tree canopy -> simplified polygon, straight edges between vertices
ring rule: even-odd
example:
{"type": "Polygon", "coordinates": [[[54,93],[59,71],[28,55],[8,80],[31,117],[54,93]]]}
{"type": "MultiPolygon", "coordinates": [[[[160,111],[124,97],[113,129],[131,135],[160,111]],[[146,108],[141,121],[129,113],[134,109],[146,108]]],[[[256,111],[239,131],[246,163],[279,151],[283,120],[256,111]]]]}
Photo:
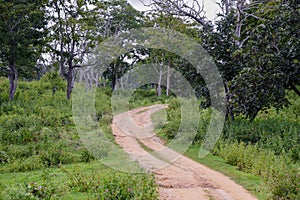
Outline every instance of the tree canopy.
{"type": "Polygon", "coordinates": [[[0,58],[3,64],[1,67],[6,75],[8,75],[10,83],[10,99],[12,100],[16,91],[18,77],[32,78],[35,67],[35,63],[41,52],[41,45],[45,44],[44,41],[47,31],[45,28],[46,24],[45,17],[45,1],[41,0],[35,1],[26,1],[20,0],[6,1],[0,0],[0,58]]]}
{"type": "Polygon", "coordinates": [[[106,38],[119,33],[125,32],[133,28],[146,27],[158,27],[171,29],[182,33],[197,40],[213,58],[222,76],[227,106],[227,116],[233,118],[239,114],[253,120],[259,112],[270,107],[280,108],[289,104],[286,98],[286,91],[291,90],[300,96],[299,86],[300,82],[300,58],[299,54],[300,16],[299,0],[274,0],[264,1],[250,0],[221,0],[218,4],[222,10],[214,22],[207,18],[204,5],[196,0],[188,2],[181,0],[150,0],[151,11],[145,12],[136,11],[126,0],[111,1],[99,0],[49,0],[29,1],[14,0],[12,1],[0,1],[0,70],[1,76],[8,76],[10,83],[10,99],[12,100],[17,87],[17,79],[22,78],[29,80],[35,78],[41,59],[46,71],[55,71],[67,81],[67,99],[71,96],[75,76],[79,74],[80,80],[89,83],[95,81],[98,86],[109,85],[113,88],[118,78],[137,65],[144,63],[159,62],[177,70],[184,75],[195,89],[198,97],[206,99],[201,106],[210,107],[210,100],[208,90],[202,76],[188,62],[169,52],[153,49],[135,49],[122,55],[109,65],[103,74],[95,76],[89,75],[88,60],[93,58],[93,49],[106,38]]]}

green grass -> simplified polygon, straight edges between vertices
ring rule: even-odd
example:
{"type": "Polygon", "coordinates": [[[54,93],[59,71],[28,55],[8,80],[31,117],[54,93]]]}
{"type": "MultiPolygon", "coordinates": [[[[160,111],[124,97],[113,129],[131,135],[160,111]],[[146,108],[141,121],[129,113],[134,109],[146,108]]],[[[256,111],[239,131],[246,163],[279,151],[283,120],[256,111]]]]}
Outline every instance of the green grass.
{"type": "MultiPolygon", "coordinates": [[[[94,157],[85,149],[75,128],[72,116],[72,102],[65,99],[65,84],[62,80],[57,91],[53,97],[51,81],[45,78],[39,81],[27,82],[20,81],[15,99],[12,103],[8,99],[8,79],[0,78],[0,191],[0,199],[14,199],[18,200],[41,199],[157,199],[156,187],[153,176],[146,174],[135,174],[121,173],[110,169],[98,162],[94,161],[94,157]]],[[[267,199],[271,191],[273,199],[298,199],[299,193],[297,188],[298,178],[297,171],[299,164],[299,108],[300,102],[299,98],[288,97],[292,100],[290,107],[279,112],[271,109],[266,113],[261,113],[253,124],[241,119],[237,120],[229,126],[225,126],[225,137],[234,138],[236,143],[226,145],[219,149],[220,157],[209,155],[203,159],[198,158],[198,146],[191,146],[186,155],[197,161],[230,177],[250,191],[260,199],[267,199]],[[260,162],[255,162],[257,169],[250,165],[257,154],[266,150],[271,154],[260,153],[260,162]],[[244,141],[248,146],[249,142],[258,142],[258,149],[254,149],[250,144],[247,148],[240,145],[244,141]],[[277,158],[280,154],[285,154],[294,161],[284,162],[285,157],[277,158]],[[249,172],[254,171],[261,177],[242,172],[243,168],[249,172]],[[226,163],[238,163],[239,168],[226,163]],[[263,170],[259,167],[256,163],[262,164],[263,170]],[[290,166],[295,166],[292,171],[290,166]],[[265,165],[267,159],[269,164],[265,165]]],[[[156,97],[154,90],[136,90],[130,100],[129,108],[133,108],[160,103],[169,103],[169,109],[154,114],[154,124],[159,131],[158,135],[168,142],[174,137],[180,123],[180,105],[174,99],[165,97],[156,97]]],[[[108,88],[98,88],[96,94],[96,112],[95,116],[108,139],[113,142],[114,138],[111,132],[112,109],[110,104],[111,92],[108,88]]],[[[204,112],[200,122],[195,144],[201,144],[206,129],[206,125],[209,112],[204,112]]],[[[120,163],[116,158],[109,158],[111,163],[120,163]]],[[[104,154],[107,149],[103,149],[104,154]]]]}
{"type": "Polygon", "coordinates": [[[244,187],[247,190],[257,197],[257,198],[262,200],[267,199],[270,194],[265,190],[262,183],[261,182],[261,178],[252,174],[246,173],[241,171],[237,169],[237,167],[226,163],[224,159],[218,156],[213,156],[215,155],[209,154],[203,158],[199,158],[199,147],[197,146],[190,146],[188,150],[185,153],[186,156],[210,168],[220,172],[225,175],[229,177],[237,183],[244,187]]]}
{"type": "Polygon", "coordinates": [[[14,193],[23,199],[31,199],[29,198],[25,198],[21,195],[28,193],[28,187],[34,183],[39,186],[46,186],[47,188],[46,192],[48,192],[45,198],[37,198],[41,199],[104,199],[105,196],[108,199],[128,199],[128,194],[124,194],[130,189],[133,194],[144,193],[143,195],[133,195],[131,199],[142,199],[146,198],[153,199],[157,199],[157,197],[154,180],[153,176],[148,174],[135,174],[119,172],[111,169],[98,161],[94,161],[90,163],[79,163],[67,165],[63,165],[58,168],[47,168],[40,170],[27,172],[7,173],[1,174],[0,179],[0,199],[16,199],[19,197],[12,198],[12,193],[14,193]],[[101,193],[106,192],[107,189],[113,193],[111,195],[101,193]]]}
{"type": "MultiPolygon", "coordinates": [[[[22,200],[53,199],[101,199],[113,200],[118,199],[122,200],[133,199],[158,199],[153,175],[145,173],[126,173],[111,169],[100,162],[96,161],[94,157],[84,146],[75,128],[72,113],[72,101],[67,101],[65,95],[65,84],[62,80],[62,87],[52,96],[52,87],[47,79],[30,82],[19,81],[18,93],[15,100],[10,102],[7,95],[8,87],[8,79],[0,78],[0,157],[0,200],[22,200]]],[[[98,88],[96,92],[96,111],[95,118],[99,119],[99,124],[109,141],[114,142],[110,127],[112,119],[111,107],[110,103],[111,91],[106,88],[98,88]]],[[[103,159],[103,163],[108,163],[112,165],[120,165],[120,157],[114,156],[116,152],[110,151],[103,159]]],[[[136,163],[126,161],[126,166],[121,162],[122,168],[129,168],[136,172],[144,172],[136,163]]],[[[100,149],[105,156],[108,149],[100,149]]],[[[122,160],[129,158],[123,155],[122,160]]]]}

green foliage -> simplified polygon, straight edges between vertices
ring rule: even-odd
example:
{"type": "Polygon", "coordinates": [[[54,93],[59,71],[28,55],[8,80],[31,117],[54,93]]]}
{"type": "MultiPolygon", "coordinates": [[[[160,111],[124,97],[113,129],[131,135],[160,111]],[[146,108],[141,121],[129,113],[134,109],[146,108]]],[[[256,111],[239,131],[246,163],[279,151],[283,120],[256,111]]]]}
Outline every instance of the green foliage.
{"type": "Polygon", "coordinates": [[[228,122],[225,127],[223,137],[229,139],[233,141],[235,140],[240,142],[244,142],[248,144],[253,144],[257,143],[261,147],[269,149],[274,151],[278,155],[284,153],[288,155],[295,160],[299,160],[299,140],[300,140],[298,132],[300,128],[299,123],[293,121],[289,121],[289,119],[282,120],[281,118],[274,118],[272,119],[269,114],[269,118],[267,120],[259,118],[252,123],[249,122],[242,119],[238,119],[232,122],[228,122]]]}
{"type": "Polygon", "coordinates": [[[164,101],[168,101],[168,99],[164,94],[161,96],[157,96],[156,91],[153,89],[136,89],[133,94],[130,98],[129,103],[129,108],[132,109],[142,106],[149,106],[155,104],[162,104],[166,102],[164,101]]]}
{"type": "MultiPolygon", "coordinates": [[[[99,163],[95,166],[95,158],[83,145],[76,131],[72,117],[71,101],[66,100],[64,92],[64,87],[65,83],[60,78],[56,76],[57,80],[52,80],[56,83],[51,85],[52,75],[48,74],[39,81],[27,82],[20,82],[15,101],[11,101],[6,97],[1,96],[0,115],[0,190],[0,199],[25,200],[52,199],[151,199],[157,199],[156,185],[152,176],[145,174],[139,174],[133,175],[109,170],[99,163]],[[48,170],[59,170],[64,167],[71,169],[69,170],[64,170],[56,175],[48,172],[48,170]],[[53,85],[60,85],[53,97],[53,85]],[[15,173],[14,178],[1,179],[3,177],[11,175],[15,173]],[[34,175],[42,172],[38,170],[44,170],[43,174],[38,176],[34,175]],[[84,165],[80,171],[75,170],[82,165],[84,165]],[[10,179],[14,179],[14,182],[10,182],[10,179]],[[24,175],[26,177],[18,179],[24,175]],[[89,172],[87,169],[93,169],[89,172]],[[27,178],[31,176],[35,178],[27,178]]],[[[96,92],[96,101],[95,105],[100,127],[112,142],[113,138],[110,127],[112,119],[110,99],[112,93],[110,89],[104,88],[98,88],[96,92]]],[[[8,89],[7,79],[0,78],[0,91],[8,89]]],[[[98,153],[104,156],[108,155],[105,146],[98,153]]]]}
{"type": "Polygon", "coordinates": [[[297,87],[300,83],[299,74],[299,38],[298,34],[300,17],[299,10],[299,2],[295,1],[281,1],[271,1],[267,3],[261,3],[256,6],[249,5],[250,11],[253,15],[258,17],[259,21],[250,17],[245,20],[244,37],[248,37],[240,51],[241,60],[244,60],[243,71],[231,80],[231,92],[233,104],[238,114],[243,114],[253,120],[257,113],[261,110],[267,109],[271,107],[281,108],[287,105],[286,90],[294,90],[299,97],[300,93],[297,87]]]}
{"type": "Polygon", "coordinates": [[[124,173],[112,172],[109,171],[105,174],[93,174],[89,175],[80,173],[74,173],[66,172],[70,178],[69,187],[73,190],[81,192],[90,192],[94,193],[97,199],[118,199],[122,200],[133,199],[157,199],[157,194],[156,194],[154,178],[149,175],[144,176],[128,174],[124,173]]]}
{"type": "Polygon", "coordinates": [[[254,194],[257,199],[262,200],[266,200],[270,196],[270,192],[267,191],[266,187],[261,184],[262,180],[260,176],[248,173],[241,171],[235,166],[228,164],[223,157],[211,154],[209,154],[203,158],[199,158],[199,150],[200,146],[196,145],[194,145],[189,147],[189,148],[185,153],[185,155],[198,162],[210,168],[220,172],[225,175],[229,177],[234,181],[242,186],[251,193],[254,194]]]}
{"type": "Polygon", "coordinates": [[[247,172],[257,175],[261,176],[265,184],[268,189],[272,194],[272,199],[297,199],[299,196],[298,186],[299,186],[300,175],[297,166],[293,164],[291,160],[285,155],[277,156],[272,151],[268,150],[264,150],[260,148],[256,145],[246,145],[243,142],[239,143],[233,143],[226,141],[220,143],[217,151],[217,155],[223,156],[227,163],[238,167],[238,169],[247,172]]]}
{"type": "MultiPolygon", "coordinates": [[[[18,171],[27,171],[41,169],[45,167],[54,167],[63,164],[69,164],[84,161],[86,162],[94,159],[90,155],[86,156],[86,150],[83,146],[75,130],[72,115],[71,102],[65,99],[64,88],[65,84],[55,71],[48,74],[39,81],[27,82],[20,82],[18,91],[14,102],[10,102],[6,97],[1,104],[0,109],[1,116],[0,121],[1,125],[0,130],[0,139],[1,143],[0,150],[0,171],[5,171],[9,172],[18,171]],[[53,97],[53,86],[57,87],[56,93],[53,97]]],[[[110,105],[103,102],[109,102],[110,98],[108,90],[97,90],[97,101],[96,106],[101,124],[105,129],[110,129],[111,115],[110,105]],[[104,126],[104,122],[108,115],[110,119],[106,121],[104,126]]],[[[1,79],[0,89],[7,88],[7,79],[1,79]]]]}
{"type": "Polygon", "coordinates": [[[29,1],[25,2],[21,0],[11,1],[6,1],[0,0],[0,53],[1,61],[0,70],[5,72],[0,76],[8,75],[10,82],[9,98],[13,101],[17,86],[18,77],[23,77],[29,79],[33,79],[36,72],[35,65],[40,55],[42,47],[45,41],[45,37],[47,33],[45,14],[45,1],[41,0],[35,1],[29,1]]]}
{"type": "Polygon", "coordinates": [[[43,199],[47,200],[54,199],[59,199],[57,193],[60,192],[53,184],[45,183],[29,182],[31,183],[27,183],[19,184],[11,188],[7,188],[4,192],[0,197],[0,199],[15,200],[38,200],[43,199]]]}
{"type": "Polygon", "coordinates": [[[1,164],[9,162],[10,158],[9,157],[5,151],[0,151],[0,164],[1,164]]]}
{"type": "Polygon", "coordinates": [[[52,90],[52,94],[54,95],[57,90],[60,90],[65,91],[65,87],[66,87],[64,82],[62,78],[59,73],[60,72],[54,71],[50,72],[49,72],[44,75],[41,80],[44,83],[50,83],[52,90]]]}
{"type": "MultiPolygon", "coordinates": [[[[272,199],[297,199],[299,196],[298,186],[299,188],[299,148],[300,138],[299,131],[300,129],[298,107],[300,99],[293,96],[288,96],[292,106],[278,111],[274,108],[270,109],[265,112],[260,112],[254,122],[243,118],[238,118],[234,121],[227,121],[224,128],[222,137],[213,151],[213,153],[222,157],[228,163],[238,168],[239,170],[256,175],[261,177],[264,185],[272,195],[272,199]]],[[[169,140],[173,139],[178,130],[180,123],[180,105],[178,101],[174,99],[169,102],[169,106],[167,110],[167,121],[158,134],[169,140]]],[[[198,132],[193,142],[196,146],[201,145],[205,136],[211,115],[210,109],[201,110],[198,132]]]]}
{"type": "Polygon", "coordinates": [[[130,199],[137,200],[141,200],[145,199],[154,200],[158,199],[154,177],[148,174],[133,174],[113,171],[93,163],[91,164],[82,166],[78,168],[78,166],[73,166],[73,168],[61,168],[59,172],[55,171],[45,170],[41,173],[39,181],[31,181],[32,177],[30,178],[26,177],[21,183],[16,183],[4,189],[0,194],[0,199],[25,200],[32,199],[36,200],[41,199],[73,199],[73,198],[80,199],[100,199],[107,200],[122,199],[126,200],[130,199]],[[86,170],[92,167],[92,171],[86,170]],[[73,193],[74,197],[72,198],[71,197],[73,193]]]}
{"type": "Polygon", "coordinates": [[[171,139],[175,137],[175,136],[178,131],[180,123],[181,116],[180,105],[179,101],[175,99],[171,99],[168,105],[167,120],[163,128],[158,134],[159,135],[160,135],[167,138],[167,139],[171,139]]]}
{"type": "Polygon", "coordinates": [[[12,172],[22,172],[38,170],[43,169],[45,166],[39,155],[33,155],[33,156],[16,159],[12,162],[2,167],[0,171],[3,173],[12,172]]]}
{"type": "Polygon", "coordinates": [[[244,68],[231,82],[230,87],[233,94],[234,94],[232,99],[234,106],[234,112],[239,115],[242,114],[251,119],[252,120],[257,116],[258,112],[267,108],[274,106],[277,108],[281,108],[285,105],[287,105],[287,100],[285,97],[285,93],[283,84],[279,76],[275,77],[268,75],[263,76],[261,71],[255,68],[244,68]]]}

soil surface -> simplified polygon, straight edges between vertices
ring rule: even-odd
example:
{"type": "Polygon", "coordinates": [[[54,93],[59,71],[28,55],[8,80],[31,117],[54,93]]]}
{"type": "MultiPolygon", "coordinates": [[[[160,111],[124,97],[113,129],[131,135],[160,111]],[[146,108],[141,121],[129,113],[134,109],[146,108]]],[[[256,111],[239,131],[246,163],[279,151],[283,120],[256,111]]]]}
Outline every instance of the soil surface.
{"type": "Polygon", "coordinates": [[[151,114],[161,109],[166,108],[166,105],[155,105],[153,106],[140,108],[116,115],[113,120],[112,128],[116,141],[122,148],[125,152],[129,154],[130,158],[136,161],[144,168],[155,175],[157,185],[159,186],[159,195],[161,200],[234,200],[252,200],[256,199],[247,191],[228,177],[177,153],[164,145],[160,138],[155,136],[153,124],[150,118],[151,114]]]}

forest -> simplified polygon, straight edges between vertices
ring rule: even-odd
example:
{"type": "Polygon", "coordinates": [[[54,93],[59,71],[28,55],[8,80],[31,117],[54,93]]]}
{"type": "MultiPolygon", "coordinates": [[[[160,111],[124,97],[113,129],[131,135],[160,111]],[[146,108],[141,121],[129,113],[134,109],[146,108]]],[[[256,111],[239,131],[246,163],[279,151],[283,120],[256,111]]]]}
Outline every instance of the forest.
{"type": "MultiPolygon", "coordinates": [[[[78,100],[78,90],[92,91],[95,110],[93,120],[103,131],[106,138],[115,143],[111,125],[116,112],[114,107],[116,91],[128,98],[128,102],[116,101],[121,105],[119,111],[157,104],[167,104],[165,123],[154,123],[157,136],[169,144],[176,138],[184,113],[181,107],[180,98],[187,98],[190,91],[195,98],[199,116],[195,135],[184,155],[230,177],[245,188],[258,199],[300,199],[300,48],[300,0],[215,0],[215,5],[220,10],[213,20],[207,17],[207,9],[201,0],[159,0],[139,1],[148,9],[140,12],[125,0],[0,0],[0,199],[159,199],[154,174],[144,173],[132,174],[111,169],[96,160],[100,157],[94,155],[83,143],[79,134],[74,113],[74,105],[78,100]],[[205,158],[199,158],[198,150],[205,141],[206,133],[215,108],[225,116],[222,133],[205,158]],[[127,97],[122,90],[127,90],[131,96],[127,97]]],[[[108,158],[109,150],[104,146],[98,150],[101,158],[108,158]]],[[[153,122],[160,120],[153,114],[153,122]]],[[[89,95],[84,100],[89,101],[89,95]]]]}

